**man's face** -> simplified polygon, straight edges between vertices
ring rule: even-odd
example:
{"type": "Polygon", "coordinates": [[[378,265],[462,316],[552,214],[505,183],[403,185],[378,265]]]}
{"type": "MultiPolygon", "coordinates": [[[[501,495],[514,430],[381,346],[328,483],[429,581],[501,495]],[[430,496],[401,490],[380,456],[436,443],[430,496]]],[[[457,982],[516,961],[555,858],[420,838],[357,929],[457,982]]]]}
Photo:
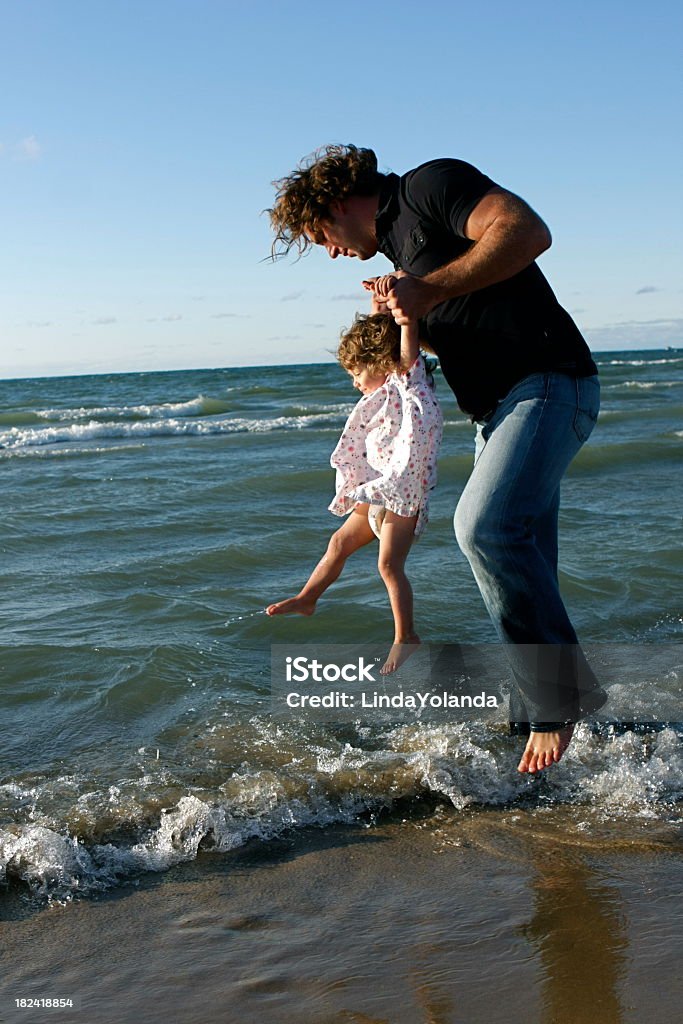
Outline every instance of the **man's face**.
{"type": "Polygon", "coordinates": [[[361,260],[371,259],[378,252],[375,232],[374,217],[368,217],[362,204],[355,202],[352,198],[344,202],[334,203],[330,208],[330,218],[321,222],[317,230],[312,229],[306,233],[313,242],[324,247],[333,260],[339,256],[355,257],[361,260]]]}

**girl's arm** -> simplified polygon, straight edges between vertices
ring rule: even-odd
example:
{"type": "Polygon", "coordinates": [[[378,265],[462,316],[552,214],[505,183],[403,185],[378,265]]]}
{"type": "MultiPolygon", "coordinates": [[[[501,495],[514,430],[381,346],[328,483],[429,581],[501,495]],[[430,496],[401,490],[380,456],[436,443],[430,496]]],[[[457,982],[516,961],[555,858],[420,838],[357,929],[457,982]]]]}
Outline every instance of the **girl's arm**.
{"type": "MultiPolygon", "coordinates": [[[[420,345],[417,328],[417,321],[401,325],[400,371],[405,374],[414,363],[419,353],[420,345]]],[[[397,281],[397,276],[392,274],[364,280],[363,284],[366,289],[372,292],[372,313],[387,313],[386,298],[397,281]]]]}
{"type": "Polygon", "coordinates": [[[401,326],[400,368],[400,373],[407,373],[417,358],[419,353],[420,344],[418,334],[417,321],[411,321],[401,326]]]}

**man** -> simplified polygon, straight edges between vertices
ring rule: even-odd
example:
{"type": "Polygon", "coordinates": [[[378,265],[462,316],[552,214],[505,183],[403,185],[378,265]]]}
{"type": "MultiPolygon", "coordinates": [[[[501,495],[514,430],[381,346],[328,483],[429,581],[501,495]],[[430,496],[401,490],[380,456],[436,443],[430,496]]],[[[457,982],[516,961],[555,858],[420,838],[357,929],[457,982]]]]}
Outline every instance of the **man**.
{"type": "Polygon", "coordinates": [[[329,145],[277,183],[275,206],[269,211],[275,234],[273,257],[318,243],[334,259],[341,255],[366,261],[381,251],[398,271],[384,303],[399,324],[420,318],[420,335],[438,354],[442,371],[460,406],[477,424],[475,464],[455,513],[455,530],[500,639],[505,643],[517,687],[511,695],[511,732],[530,736],[518,770],[536,772],[560,760],[571,738],[575,721],[602,706],[607,698],[586,663],[558,591],[557,544],[560,482],[569,464],[594,427],[600,405],[597,369],[584,340],[534,261],[552,242],[547,226],[526,203],[462,160],[433,160],[401,176],[379,173],[373,150],[329,145]]]}

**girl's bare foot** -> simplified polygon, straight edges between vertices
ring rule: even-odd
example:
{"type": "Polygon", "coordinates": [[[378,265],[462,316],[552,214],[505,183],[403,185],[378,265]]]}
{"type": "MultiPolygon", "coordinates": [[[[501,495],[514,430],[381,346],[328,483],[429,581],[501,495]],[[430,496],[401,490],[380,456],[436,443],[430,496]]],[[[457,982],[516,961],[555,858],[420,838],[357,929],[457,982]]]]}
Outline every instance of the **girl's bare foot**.
{"type": "Polygon", "coordinates": [[[385,675],[395,672],[413,653],[416,647],[421,642],[418,634],[412,633],[407,638],[394,642],[385,662],[380,670],[380,674],[385,675]]]}
{"type": "Polygon", "coordinates": [[[534,773],[552,765],[560,760],[567,748],[574,732],[574,725],[570,724],[564,728],[553,732],[531,732],[524,753],[518,766],[518,771],[534,773]]]}
{"type": "Polygon", "coordinates": [[[267,615],[294,614],[311,615],[315,612],[316,601],[309,598],[303,598],[299,596],[269,605],[266,609],[267,615]]]}

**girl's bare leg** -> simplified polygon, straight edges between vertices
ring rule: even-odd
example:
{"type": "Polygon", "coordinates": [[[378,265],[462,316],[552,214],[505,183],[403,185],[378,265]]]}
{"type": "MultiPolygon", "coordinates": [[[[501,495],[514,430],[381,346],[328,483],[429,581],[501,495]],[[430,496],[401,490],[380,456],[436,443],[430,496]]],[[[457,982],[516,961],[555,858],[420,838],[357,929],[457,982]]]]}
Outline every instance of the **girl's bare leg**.
{"type": "Polygon", "coordinates": [[[411,648],[421,642],[414,629],[412,588],[404,571],[404,565],[414,538],[414,532],[417,516],[403,517],[387,510],[381,528],[378,568],[387,589],[394,619],[395,629],[394,642],[386,661],[381,670],[381,674],[388,674],[396,670],[413,652],[411,648]]]}
{"type": "Polygon", "coordinates": [[[298,595],[289,599],[269,605],[266,609],[267,615],[294,614],[313,615],[317,601],[324,592],[340,575],[349,556],[355,551],[376,539],[368,520],[368,504],[359,504],[348,516],[342,526],[331,537],[326,553],[313,571],[309,579],[298,595]]]}

